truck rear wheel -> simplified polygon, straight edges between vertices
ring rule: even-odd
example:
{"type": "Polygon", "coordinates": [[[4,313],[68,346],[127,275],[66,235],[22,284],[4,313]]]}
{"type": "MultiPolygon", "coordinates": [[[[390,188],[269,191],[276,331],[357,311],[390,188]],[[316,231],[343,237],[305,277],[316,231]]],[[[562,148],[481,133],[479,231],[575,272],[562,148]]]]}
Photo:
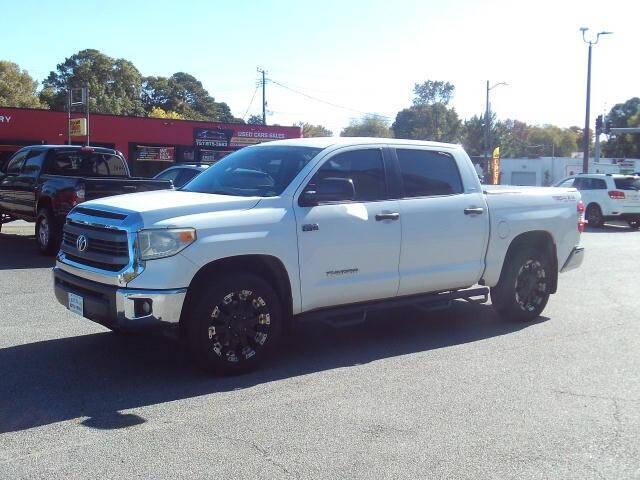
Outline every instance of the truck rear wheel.
{"type": "Polygon", "coordinates": [[[35,229],[36,239],[40,252],[45,255],[55,255],[58,251],[60,249],[62,233],[60,224],[49,208],[45,207],[39,210],[37,216],[35,229]]]}
{"type": "Polygon", "coordinates": [[[258,368],[273,351],[281,337],[284,323],[281,302],[275,290],[264,279],[252,274],[236,273],[221,277],[211,285],[199,289],[187,320],[187,340],[189,348],[194,358],[201,367],[216,374],[242,374],[258,368]]]}
{"type": "Polygon", "coordinates": [[[504,318],[520,321],[530,321],[538,317],[545,308],[549,298],[552,286],[552,268],[548,253],[541,249],[526,246],[517,251],[512,252],[506,260],[498,284],[491,289],[491,299],[494,307],[504,318]]]}

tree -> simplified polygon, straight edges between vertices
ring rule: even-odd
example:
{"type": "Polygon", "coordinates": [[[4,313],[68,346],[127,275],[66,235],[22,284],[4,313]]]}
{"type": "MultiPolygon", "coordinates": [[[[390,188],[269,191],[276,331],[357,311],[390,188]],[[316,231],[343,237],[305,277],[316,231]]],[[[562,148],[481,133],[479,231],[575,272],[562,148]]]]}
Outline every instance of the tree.
{"type": "Polygon", "coordinates": [[[298,122],[293,125],[298,126],[302,129],[302,136],[306,138],[317,137],[328,137],[333,135],[332,131],[321,125],[313,125],[309,123],[303,122],[298,122]]]}
{"type": "Polygon", "coordinates": [[[248,124],[257,125],[262,125],[264,124],[262,115],[252,115],[248,118],[247,122],[248,124]]]}
{"type": "MultiPolygon", "coordinates": [[[[483,115],[476,115],[464,121],[461,128],[460,140],[466,151],[471,156],[479,156],[483,154],[484,150],[484,129],[485,121],[483,115]]],[[[492,133],[492,138],[495,139],[495,126],[492,133]]],[[[495,125],[494,121],[491,125],[495,125]]]]}
{"type": "Polygon", "coordinates": [[[389,128],[388,122],[382,117],[375,115],[366,115],[358,120],[352,120],[350,124],[342,130],[340,135],[344,137],[375,137],[388,138],[392,137],[392,133],[389,128]]]}
{"type": "Polygon", "coordinates": [[[7,61],[0,61],[0,106],[10,107],[33,108],[43,108],[44,106],[40,101],[36,92],[37,86],[37,82],[30,76],[26,70],[21,70],[17,64],[7,61]]]}
{"type": "Polygon", "coordinates": [[[231,122],[241,121],[232,115],[229,106],[223,102],[218,102],[209,94],[200,81],[190,74],[182,72],[178,72],[169,77],[144,77],[142,85],[141,96],[144,109],[149,113],[155,106],[167,111],[172,111],[176,112],[186,119],[231,122]]]}
{"type": "Polygon", "coordinates": [[[159,107],[153,107],[151,111],[149,112],[148,116],[155,118],[176,119],[181,120],[185,118],[177,112],[171,111],[166,111],[159,107]]]}
{"type": "Polygon", "coordinates": [[[69,88],[89,87],[90,97],[89,102],[90,110],[94,112],[124,115],[142,115],[144,111],[140,96],[141,92],[142,76],[135,66],[127,60],[121,59],[114,59],[94,49],[87,49],[74,54],[56,67],[43,82],[43,90],[40,96],[42,101],[55,110],[65,110],[67,103],[67,93],[69,88]]]}
{"type": "Polygon", "coordinates": [[[414,84],[414,97],[413,104],[414,106],[439,104],[448,105],[454,94],[455,86],[449,82],[443,81],[438,81],[428,80],[420,84],[414,84]]]}
{"type": "Polygon", "coordinates": [[[399,112],[398,113],[392,127],[396,137],[400,138],[439,141],[455,143],[459,141],[461,126],[461,122],[454,108],[447,108],[442,102],[430,105],[426,104],[422,105],[415,105],[399,112]]]}
{"type": "MultiPolygon", "coordinates": [[[[640,134],[625,134],[612,136],[603,144],[602,149],[604,155],[609,157],[630,158],[640,158],[640,134]]],[[[613,107],[607,116],[607,120],[611,122],[613,127],[640,127],[640,98],[634,97],[623,103],[617,104],[613,107]]]]}

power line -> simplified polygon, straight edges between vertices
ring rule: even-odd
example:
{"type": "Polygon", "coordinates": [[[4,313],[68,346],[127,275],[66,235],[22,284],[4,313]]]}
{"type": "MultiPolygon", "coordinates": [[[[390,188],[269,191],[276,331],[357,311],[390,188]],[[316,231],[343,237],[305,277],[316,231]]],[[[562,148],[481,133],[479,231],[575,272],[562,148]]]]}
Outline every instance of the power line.
{"type": "Polygon", "coordinates": [[[332,106],[341,109],[358,113],[361,115],[367,115],[382,118],[387,120],[391,120],[391,117],[375,113],[370,112],[366,112],[348,107],[324,100],[290,87],[279,82],[269,77],[268,81],[294,93],[298,94],[312,100],[332,106]]]}
{"type": "Polygon", "coordinates": [[[254,100],[259,87],[257,86],[256,86],[248,106],[242,118],[244,119],[242,120],[246,119],[246,117],[251,107],[254,100]]]}

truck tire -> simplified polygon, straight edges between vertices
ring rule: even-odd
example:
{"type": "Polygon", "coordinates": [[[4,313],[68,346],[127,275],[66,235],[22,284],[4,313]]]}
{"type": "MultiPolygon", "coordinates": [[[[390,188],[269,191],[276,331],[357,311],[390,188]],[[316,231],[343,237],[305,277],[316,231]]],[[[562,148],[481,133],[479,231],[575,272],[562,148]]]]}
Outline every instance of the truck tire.
{"type": "Polygon", "coordinates": [[[600,207],[596,204],[590,204],[587,208],[585,216],[588,226],[598,228],[604,226],[604,218],[600,207]]]}
{"type": "Polygon", "coordinates": [[[61,226],[49,208],[45,207],[38,210],[35,228],[36,240],[40,252],[45,255],[55,255],[60,248],[62,235],[61,226]]]}
{"type": "Polygon", "coordinates": [[[510,320],[521,321],[531,321],[538,317],[546,306],[550,295],[552,274],[552,262],[545,250],[531,246],[525,246],[510,253],[504,264],[498,284],[491,289],[491,300],[494,307],[502,317],[510,320]]]}
{"type": "Polygon", "coordinates": [[[284,320],[282,306],[279,296],[270,284],[258,276],[247,273],[234,273],[220,277],[210,285],[199,287],[186,320],[187,339],[189,350],[198,364],[207,371],[221,375],[232,375],[246,373],[259,367],[274,350],[282,335],[284,320]]]}

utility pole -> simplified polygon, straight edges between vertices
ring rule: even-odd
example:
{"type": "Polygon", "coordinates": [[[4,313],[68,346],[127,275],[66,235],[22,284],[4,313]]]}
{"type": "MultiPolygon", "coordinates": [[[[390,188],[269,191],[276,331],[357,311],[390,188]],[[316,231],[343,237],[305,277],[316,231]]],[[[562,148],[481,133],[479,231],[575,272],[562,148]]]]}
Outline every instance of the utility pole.
{"type": "Polygon", "coordinates": [[[267,125],[266,118],[266,74],[267,72],[263,69],[261,67],[257,67],[257,71],[262,75],[261,85],[262,83],[262,113],[263,125],[267,125]]]}
{"type": "Polygon", "coordinates": [[[486,85],[486,107],[485,114],[484,137],[484,156],[487,167],[489,164],[489,152],[490,148],[489,146],[490,124],[490,114],[489,95],[490,89],[489,80],[487,80],[486,85]]]}
{"type": "Polygon", "coordinates": [[[582,33],[583,41],[588,44],[588,61],[587,78],[586,101],[586,105],[585,124],[583,136],[583,173],[588,173],[590,137],[589,133],[590,121],[590,106],[591,84],[592,46],[597,44],[601,35],[607,35],[613,32],[603,31],[597,33],[595,40],[587,40],[585,35],[589,28],[587,27],[583,27],[579,29],[582,33]]]}
{"type": "Polygon", "coordinates": [[[490,146],[490,129],[491,117],[489,97],[489,92],[493,89],[499,86],[504,85],[509,85],[505,82],[500,82],[491,86],[489,80],[487,80],[486,85],[486,107],[485,114],[484,137],[484,158],[488,168],[490,164],[489,159],[492,154],[490,146]]]}

